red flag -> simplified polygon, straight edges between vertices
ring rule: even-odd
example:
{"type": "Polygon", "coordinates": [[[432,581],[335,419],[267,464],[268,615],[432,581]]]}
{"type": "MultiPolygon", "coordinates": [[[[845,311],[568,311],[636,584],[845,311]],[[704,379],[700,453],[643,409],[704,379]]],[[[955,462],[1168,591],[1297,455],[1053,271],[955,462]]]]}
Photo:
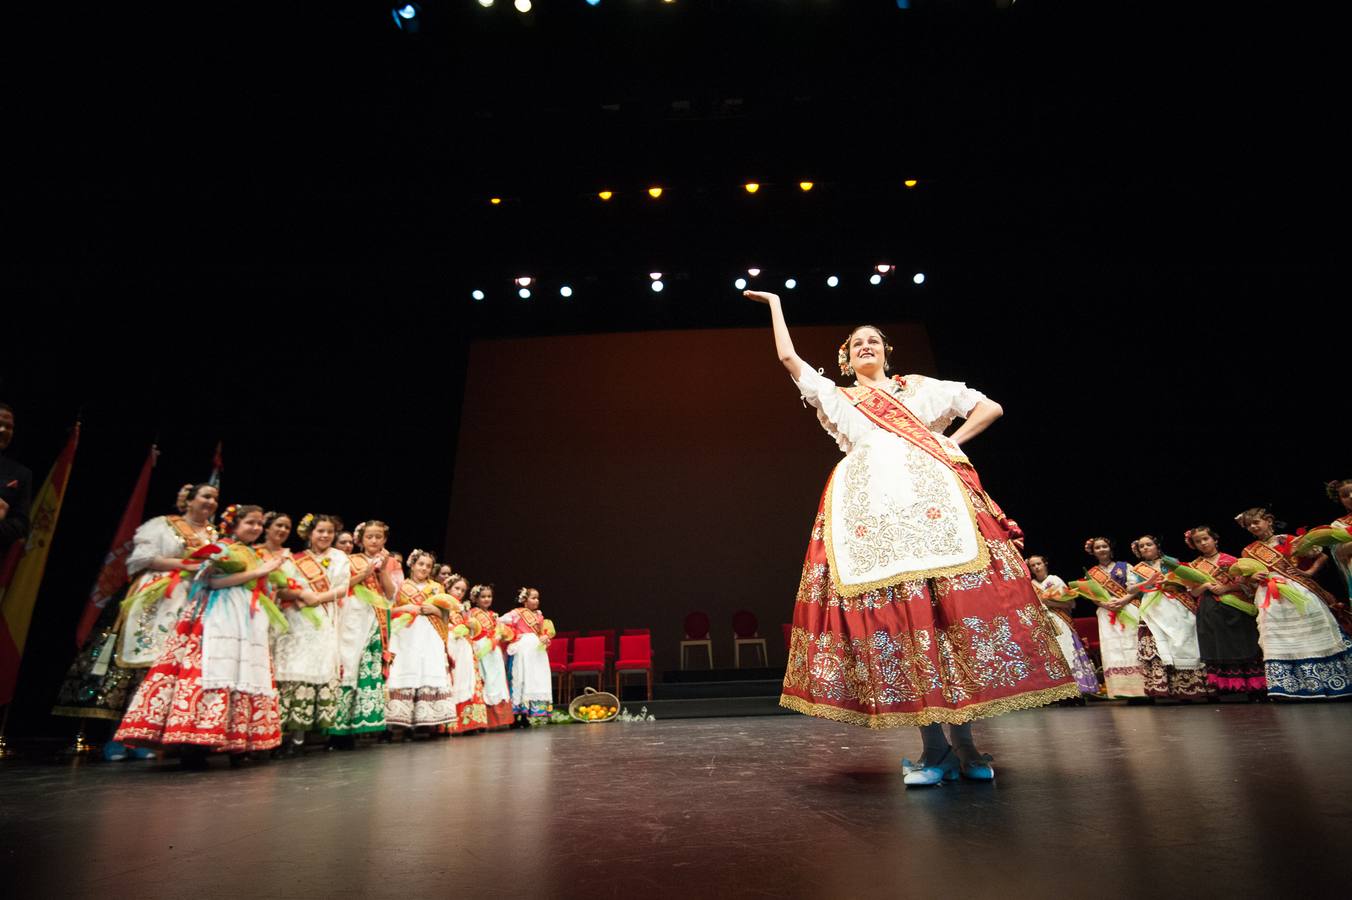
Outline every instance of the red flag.
{"type": "Polygon", "coordinates": [[[207,483],[215,487],[219,488],[220,484],[220,477],[223,471],[223,442],[218,441],[213,456],[213,467],[207,483]]]}
{"type": "Polygon", "coordinates": [[[77,629],[76,640],[77,646],[82,646],[106,605],[128,582],[126,560],[132,549],[135,531],[142,522],[152,469],[159,453],[158,448],[152,445],[112,541],[103,566],[91,592],[77,629]]]}
{"type": "Polygon", "coordinates": [[[81,427],[77,421],[67,443],[33,501],[30,531],[16,566],[5,574],[6,581],[0,585],[0,706],[6,705],[12,700],[21,660],[46,565],[68,484],[81,427]]]}

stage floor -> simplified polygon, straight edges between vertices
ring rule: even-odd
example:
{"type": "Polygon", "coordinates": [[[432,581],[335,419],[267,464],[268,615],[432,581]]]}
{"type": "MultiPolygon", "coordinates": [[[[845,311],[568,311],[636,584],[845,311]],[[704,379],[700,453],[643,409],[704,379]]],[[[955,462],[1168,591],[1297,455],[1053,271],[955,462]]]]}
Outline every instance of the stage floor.
{"type": "Polygon", "coordinates": [[[184,772],[171,763],[55,765],[5,763],[0,769],[1,886],[7,896],[188,898],[405,896],[542,897],[792,896],[819,897],[1272,897],[1344,894],[1347,880],[1343,854],[1352,832],[1352,704],[1224,706],[1092,707],[1022,712],[977,724],[982,747],[996,756],[998,782],[906,791],[897,761],[919,750],[913,729],[875,732],[797,716],[569,726],[327,753],[232,771],[218,758],[208,772],[184,772]]]}

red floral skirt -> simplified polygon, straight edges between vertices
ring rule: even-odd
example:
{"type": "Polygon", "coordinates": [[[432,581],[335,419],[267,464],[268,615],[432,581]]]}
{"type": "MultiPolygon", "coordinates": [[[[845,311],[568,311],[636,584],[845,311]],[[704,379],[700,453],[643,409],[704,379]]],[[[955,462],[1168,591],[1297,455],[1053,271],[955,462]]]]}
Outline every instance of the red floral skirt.
{"type": "Polygon", "coordinates": [[[132,746],[194,745],[222,752],[238,753],[275,748],[282,742],[277,697],[226,689],[203,689],[201,672],[203,620],[185,609],[160,656],[139,687],[114,739],[132,746]]]}
{"type": "Polygon", "coordinates": [[[805,560],[794,611],[790,653],[780,705],[805,714],[873,728],[964,722],[1078,697],[1080,693],[1057,642],[1053,626],[1032,585],[1021,556],[980,495],[970,491],[980,531],[991,553],[987,569],[961,575],[908,581],[849,597],[840,597],[833,587],[824,537],[826,493],[819,506],[805,560]]]}

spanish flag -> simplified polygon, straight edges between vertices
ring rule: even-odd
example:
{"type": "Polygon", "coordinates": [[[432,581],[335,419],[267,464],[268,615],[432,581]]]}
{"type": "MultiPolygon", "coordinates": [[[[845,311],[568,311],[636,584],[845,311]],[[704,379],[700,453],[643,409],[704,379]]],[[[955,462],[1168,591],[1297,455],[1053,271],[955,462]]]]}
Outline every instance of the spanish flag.
{"type": "Polygon", "coordinates": [[[63,502],[79,437],[80,426],[77,422],[66,445],[33,502],[30,533],[26,542],[10,546],[10,557],[0,569],[0,706],[7,705],[13,698],[21,659],[51,544],[63,502]]]}

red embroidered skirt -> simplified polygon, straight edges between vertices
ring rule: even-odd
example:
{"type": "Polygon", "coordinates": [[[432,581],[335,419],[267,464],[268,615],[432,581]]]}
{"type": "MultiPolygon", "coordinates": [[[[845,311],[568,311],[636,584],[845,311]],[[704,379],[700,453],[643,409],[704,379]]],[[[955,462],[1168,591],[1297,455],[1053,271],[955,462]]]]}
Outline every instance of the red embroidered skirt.
{"type": "Polygon", "coordinates": [[[222,752],[241,753],[279,747],[281,735],[277,697],[222,688],[205,690],[202,685],[203,618],[186,608],[166,642],[164,650],[139,687],[114,739],[132,746],[194,745],[222,752]]]}
{"type": "Polygon", "coordinates": [[[983,570],[956,576],[907,581],[846,598],[838,595],[833,586],[824,537],[826,493],[819,506],[805,560],[793,616],[791,643],[781,705],[805,714],[873,728],[964,722],[1077,697],[1080,693],[1057,642],[1053,626],[1032,585],[1021,557],[981,496],[965,487],[974,505],[978,527],[990,551],[990,564],[983,570]]]}

